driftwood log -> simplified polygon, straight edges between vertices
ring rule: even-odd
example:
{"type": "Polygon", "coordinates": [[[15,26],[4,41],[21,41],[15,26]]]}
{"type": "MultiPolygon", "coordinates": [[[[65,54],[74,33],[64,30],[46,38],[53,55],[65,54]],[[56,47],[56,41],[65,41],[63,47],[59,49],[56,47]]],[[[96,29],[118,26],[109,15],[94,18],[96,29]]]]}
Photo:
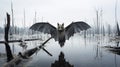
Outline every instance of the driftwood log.
{"type": "MultiPolygon", "coordinates": [[[[21,40],[8,40],[8,43],[19,42],[24,42],[21,40]]],[[[23,41],[32,41],[39,40],[43,40],[40,38],[36,38],[38,39],[26,39],[23,41]]],[[[0,41],[0,43],[5,43],[5,41],[0,41]]]]}
{"type": "Polygon", "coordinates": [[[26,51],[21,53],[20,51],[19,53],[15,58],[14,56],[14,60],[13,58],[10,62],[4,64],[3,67],[14,67],[18,65],[23,59],[27,59],[39,50],[42,49],[51,56],[53,55],[47,51],[44,47],[44,45],[53,37],[51,37],[47,40],[41,45],[37,47],[27,50],[26,51]]]}

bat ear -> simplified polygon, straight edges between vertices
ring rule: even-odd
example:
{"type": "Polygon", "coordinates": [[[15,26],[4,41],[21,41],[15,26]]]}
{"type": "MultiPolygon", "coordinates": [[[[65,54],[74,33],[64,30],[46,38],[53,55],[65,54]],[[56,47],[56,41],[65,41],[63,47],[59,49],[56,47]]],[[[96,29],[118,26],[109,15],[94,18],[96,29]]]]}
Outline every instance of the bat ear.
{"type": "Polygon", "coordinates": [[[64,28],[64,23],[62,25],[64,28]]]}
{"type": "Polygon", "coordinates": [[[59,26],[59,23],[56,24],[59,26]]]}

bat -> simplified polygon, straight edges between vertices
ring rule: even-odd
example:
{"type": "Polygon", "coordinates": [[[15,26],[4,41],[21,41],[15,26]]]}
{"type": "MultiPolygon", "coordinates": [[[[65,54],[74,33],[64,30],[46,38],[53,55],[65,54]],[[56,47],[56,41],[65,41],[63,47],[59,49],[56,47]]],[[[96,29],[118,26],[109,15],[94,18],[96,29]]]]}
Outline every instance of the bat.
{"type": "Polygon", "coordinates": [[[76,21],[78,22],[73,22],[66,27],[64,27],[64,23],[62,24],[57,23],[57,28],[50,24],[51,23],[45,22],[39,22],[34,24],[29,28],[35,31],[39,31],[44,33],[51,34],[51,38],[52,37],[56,40],[54,41],[58,41],[61,47],[64,46],[65,41],[68,40],[70,40],[68,39],[76,33],[80,33],[78,32],[89,29],[90,27],[88,24],[82,21],[76,21]]]}

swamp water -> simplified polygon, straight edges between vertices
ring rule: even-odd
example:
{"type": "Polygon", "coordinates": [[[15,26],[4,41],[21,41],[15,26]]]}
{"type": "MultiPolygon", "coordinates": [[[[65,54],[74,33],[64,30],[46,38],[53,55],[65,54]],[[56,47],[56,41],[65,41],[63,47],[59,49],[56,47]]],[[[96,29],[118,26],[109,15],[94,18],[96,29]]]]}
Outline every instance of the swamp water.
{"type": "MultiPolygon", "coordinates": [[[[79,35],[80,34],[76,34],[68,40],[66,41],[65,45],[61,48],[59,44],[52,39],[46,44],[45,43],[45,48],[53,55],[52,57],[50,56],[44,51],[42,49],[33,55],[28,60],[24,60],[19,66],[19,67],[23,66],[24,67],[51,67],[51,64],[55,62],[57,60],[58,60],[60,53],[63,52],[64,54],[65,60],[75,67],[120,67],[120,55],[115,54],[109,51],[105,48],[102,48],[102,46],[109,45],[114,45],[112,46],[116,45],[116,42],[109,42],[109,37],[89,37],[89,36],[85,38],[84,37],[79,35]]],[[[3,65],[6,61],[6,56],[4,55],[5,53],[5,48],[4,44],[0,44],[0,66],[4,66],[3,65]]],[[[17,44],[20,44],[18,43],[14,43],[14,47],[13,44],[10,44],[12,52],[15,54],[18,54],[18,52],[21,52],[25,50],[17,44]]],[[[41,44],[42,42],[38,40],[39,41],[33,41],[27,42],[28,47],[26,48],[28,49],[36,47],[36,46],[41,44]]],[[[0,40],[3,40],[3,36],[1,34],[0,36],[1,36],[0,40]]]]}

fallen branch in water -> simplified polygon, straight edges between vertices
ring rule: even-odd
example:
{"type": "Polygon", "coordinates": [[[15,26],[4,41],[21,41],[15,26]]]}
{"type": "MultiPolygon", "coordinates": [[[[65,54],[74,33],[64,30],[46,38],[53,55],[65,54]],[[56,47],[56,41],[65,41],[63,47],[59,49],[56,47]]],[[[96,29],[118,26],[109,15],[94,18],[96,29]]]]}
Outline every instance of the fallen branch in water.
{"type": "MultiPolygon", "coordinates": [[[[23,40],[9,40],[8,43],[19,42],[23,42],[23,40]]],[[[43,40],[40,38],[36,38],[38,39],[24,39],[24,41],[32,41],[39,40],[43,40]]],[[[0,41],[0,43],[5,43],[5,41],[0,41]]]]}
{"type": "Polygon", "coordinates": [[[19,52],[19,53],[14,59],[9,62],[3,65],[5,66],[2,67],[14,67],[20,63],[23,59],[27,59],[35,53],[40,49],[42,49],[48,54],[51,56],[53,55],[47,51],[44,47],[44,45],[53,37],[51,37],[47,40],[41,45],[32,49],[27,50],[24,52],[23,53],[19,52]]]}

